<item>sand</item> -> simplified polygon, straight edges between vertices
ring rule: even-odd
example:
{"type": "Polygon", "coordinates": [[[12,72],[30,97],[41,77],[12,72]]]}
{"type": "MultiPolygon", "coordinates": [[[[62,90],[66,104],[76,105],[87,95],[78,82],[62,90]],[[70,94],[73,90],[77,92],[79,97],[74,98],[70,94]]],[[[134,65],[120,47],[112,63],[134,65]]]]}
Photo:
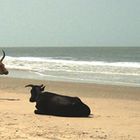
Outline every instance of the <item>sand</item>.
{"type": "Polygon", "coordinates": [[[43,81],[28,79],[5,78],[4,76],[1,76],[0,79],[0,140],[25,140],[23,139],[32,140],[104,140],[102,139],[111,140],[140,140],[140,87],[114,86],[108,85],[88,84],[84,84],[65,82],[43,81]],[[31,84],[42,84],[46,85],[46,90],[54,92],[61,94],[72,96],[78,96],[85,103],[91,108],[92,114],[89,118],[78,118],[62,117],[43,115],[35,115],[34,112],[35,108],[35,104],[29,102],[30,92],[29,94],[30,88],[25,88],[24,85],[31,84]]]}

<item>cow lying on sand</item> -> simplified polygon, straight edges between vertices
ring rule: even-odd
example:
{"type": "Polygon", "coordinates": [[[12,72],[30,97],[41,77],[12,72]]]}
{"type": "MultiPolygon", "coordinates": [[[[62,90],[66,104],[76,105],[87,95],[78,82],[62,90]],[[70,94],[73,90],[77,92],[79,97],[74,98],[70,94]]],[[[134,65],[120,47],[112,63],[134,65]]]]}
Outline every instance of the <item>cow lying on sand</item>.
{"type": "Polygon", "coordinates": [[[36,115],[37,114],[41,114],[52,115],[58,116],[73,117],[88,117],[90,114],[90,108],[85,104],[77,97],[72,97],[60,95],[53,93],[45,91],[47,92],[44,92],[44,90],[45,86],[41,85],[33,85],[29,84],[31,85],[27,85],[24,87],[31,87],[31,95],[30,102],[36,102],[36,109],[38,109],[34,111],[36,115]]]}

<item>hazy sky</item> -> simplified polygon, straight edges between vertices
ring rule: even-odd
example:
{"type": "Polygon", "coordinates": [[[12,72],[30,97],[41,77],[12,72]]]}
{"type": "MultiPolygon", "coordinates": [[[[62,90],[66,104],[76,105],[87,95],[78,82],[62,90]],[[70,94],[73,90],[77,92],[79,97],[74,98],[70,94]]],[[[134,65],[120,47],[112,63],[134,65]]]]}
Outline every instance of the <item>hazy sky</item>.
{"type": "Polygon", "coordinates": [[[140,0],[0,0],[0,46],[62,46],[140,46],[140,0]]]}

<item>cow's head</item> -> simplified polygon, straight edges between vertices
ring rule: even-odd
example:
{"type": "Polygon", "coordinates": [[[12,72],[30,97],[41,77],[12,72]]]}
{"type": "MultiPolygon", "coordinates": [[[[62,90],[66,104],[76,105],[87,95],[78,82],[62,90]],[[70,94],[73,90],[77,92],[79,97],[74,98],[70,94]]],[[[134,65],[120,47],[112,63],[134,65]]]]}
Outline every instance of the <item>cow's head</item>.
{"type": "Polygon", "coordinates": [[[5,57],[5,53],[2,49],[3,55],[0,61],[0,74],[2,75],[3,74],[7,75],[9,73],[7,69],[6,69],[4,64],[2,63],[4,62],[2,62],[5,57]]]}
{"type": "Polygon", "coordinates": [[[42,85],[44,84],[40,85],[34,85],[30,84],[25,86],[26,87],[31,87],[32,89],[31,88],[31,93],[30,102],[36,102],[39,98],[40,93],[43,91],[44,91],[45,86],[42,85]]]}

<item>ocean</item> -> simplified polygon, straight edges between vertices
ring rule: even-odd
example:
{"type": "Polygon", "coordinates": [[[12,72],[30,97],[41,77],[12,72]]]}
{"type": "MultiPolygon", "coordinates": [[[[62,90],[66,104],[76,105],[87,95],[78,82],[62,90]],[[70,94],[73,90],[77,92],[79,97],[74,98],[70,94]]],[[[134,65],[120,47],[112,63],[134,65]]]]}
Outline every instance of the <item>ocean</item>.
{"type": "Polygon", "coordinates": [[[121,85],[136,86],[140,86],[140,47],[16,47],[4,48],[0,48],[6,51],[6,56],[4,60],[4,64],[9,71],[8,77],[29,78],[33,79],[59,81],[67,81],[85,83],[93,83],[104,84],[121,85]]]}

